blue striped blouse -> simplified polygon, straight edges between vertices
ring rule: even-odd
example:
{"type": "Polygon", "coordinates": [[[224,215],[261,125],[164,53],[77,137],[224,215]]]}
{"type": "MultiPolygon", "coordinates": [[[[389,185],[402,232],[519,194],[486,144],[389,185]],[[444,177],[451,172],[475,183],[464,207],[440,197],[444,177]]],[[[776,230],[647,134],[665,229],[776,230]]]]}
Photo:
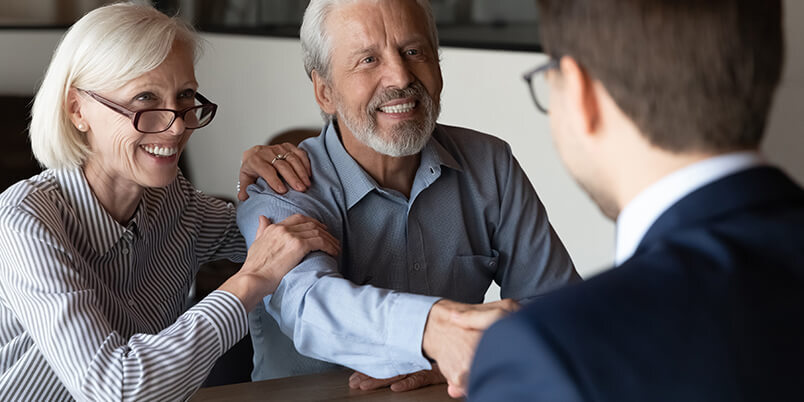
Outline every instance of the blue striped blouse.
{"type": "Polygon", "coordinates": [[[169,187],[147,189],[131,221],[124,227],[111,218],[95,198],[81,170],[50,170],[14,185],[0,195],[0,400],[177,400],[189,398],[202,383],[217,358],[247,333],[246,311],[235,295],[217,290],[186,312],[186,297],[200,263],[223,258],[242,261],[247,250],[236,225],[234,206],[200,193],[180,174],[169,187]]]}

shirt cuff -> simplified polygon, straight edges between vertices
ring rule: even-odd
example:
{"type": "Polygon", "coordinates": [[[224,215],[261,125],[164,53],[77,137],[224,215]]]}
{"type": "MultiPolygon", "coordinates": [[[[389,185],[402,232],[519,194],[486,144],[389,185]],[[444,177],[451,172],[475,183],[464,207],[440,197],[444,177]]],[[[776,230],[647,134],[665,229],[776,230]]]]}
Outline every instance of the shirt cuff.
{"type": "Polygon", "coordinates": [[[220,290],[216,290],[192,307],[188,312],[194,313],[206,318],[216,332],[221,346],[220,354],[222,354],[233,346],[246,335],[248,328],[247,312],[238,298],[232,294],[228,292],[220,290]]]}
{"type": "MultiPolygon", "coordinates": [[[[428,359],[424,357],[422,350],[422,343],[423,335],[428,316],[433,304],[442,298],[404,293],[399,293],[392,309],[392,315],[395,319],[390,320],[389,336],[387,341],[388,347],[396,349],[403,356],[410,356],[410,360],[400,361],[392,359],[395,370],[401,374],[431,369],[432,367],[428,359]]],[[[389,356],[398,356],[400,355],[391,351],[389,356]]]]}

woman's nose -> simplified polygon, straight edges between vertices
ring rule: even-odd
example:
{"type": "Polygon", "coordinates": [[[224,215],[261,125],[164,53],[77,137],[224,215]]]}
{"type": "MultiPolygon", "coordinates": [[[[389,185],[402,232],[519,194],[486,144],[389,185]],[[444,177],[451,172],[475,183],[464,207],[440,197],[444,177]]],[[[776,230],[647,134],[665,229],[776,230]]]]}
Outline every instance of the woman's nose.
{"type": "Polygon", "coordinates": [[[180,135],[184,133],[186,129],[186,123],[183,116],[176,116],[172,124],[168,129],[167,132],[174,135],[180,135]]]}

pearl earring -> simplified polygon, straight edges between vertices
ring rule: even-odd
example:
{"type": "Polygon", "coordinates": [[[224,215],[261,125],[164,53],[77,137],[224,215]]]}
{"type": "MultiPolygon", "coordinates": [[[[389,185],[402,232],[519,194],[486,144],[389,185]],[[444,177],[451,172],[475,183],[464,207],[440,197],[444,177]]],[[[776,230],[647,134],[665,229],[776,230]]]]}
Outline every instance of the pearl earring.
{"type": "Polygon", "coordinates": [[[83,123],[79,123],[77,127],[79,131],[83,131],[82,132],[86,130],[86,125],[83,123]]]}

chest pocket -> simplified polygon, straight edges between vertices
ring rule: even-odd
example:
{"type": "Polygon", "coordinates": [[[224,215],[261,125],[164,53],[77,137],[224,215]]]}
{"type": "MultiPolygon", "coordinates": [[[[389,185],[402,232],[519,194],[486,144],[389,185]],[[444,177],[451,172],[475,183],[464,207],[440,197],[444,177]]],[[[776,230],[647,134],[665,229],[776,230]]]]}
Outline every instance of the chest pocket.
{"type": "Polygon", "coordinates": [[[486,292],[489,286],[495,277],[499,264],[499,253],[493,248],[490,256],[482,255],[458,256],[454,257],[450,265],[450,276],[451,282],[449,288],[449,294],[448,298],[465,303],[482,303],[486,292]]]}

